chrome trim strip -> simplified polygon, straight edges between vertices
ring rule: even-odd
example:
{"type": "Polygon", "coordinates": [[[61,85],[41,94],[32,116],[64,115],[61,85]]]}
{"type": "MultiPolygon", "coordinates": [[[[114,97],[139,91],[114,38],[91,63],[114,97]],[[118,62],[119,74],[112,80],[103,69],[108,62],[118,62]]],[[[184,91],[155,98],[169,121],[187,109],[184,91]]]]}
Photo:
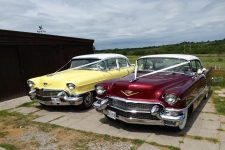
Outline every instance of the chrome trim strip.
{"type": "Polygon", "coordinates": [[[136,103],[149,104],[155,104],[162,105],[164,107],[162,104],[163,103],[157,102],[150,102],[136,101],[128,100],[126,99],[113,96],[111,96],[107,98],[110,98],[118,100],[123,101],[130,103],[136,103]]]}
{"type": "Polygon", "coordinates": [[[164,125],[164,122],[161,120],[156,120],[142,119],[132,118],[128,118],[121,116],[117,116],[116,119],[117,119],[124,122],[132,124],[136,124],[149,125],[164,125]]]}

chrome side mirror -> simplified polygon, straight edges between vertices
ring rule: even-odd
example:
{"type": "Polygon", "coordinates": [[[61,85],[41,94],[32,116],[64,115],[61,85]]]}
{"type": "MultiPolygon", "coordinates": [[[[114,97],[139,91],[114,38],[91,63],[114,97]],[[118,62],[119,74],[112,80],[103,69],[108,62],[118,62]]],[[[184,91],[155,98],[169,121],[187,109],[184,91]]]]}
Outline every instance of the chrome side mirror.
{"type": "Polygon", "coordinates": [[[202,69],[202,73],[206,71],[208,69],[204,68],[202,69]]]}
{"type": "Polygon", "coordinates": [[[197,72],[198,76],[199,75],[203,73],[203,69],[198,69],[197,72]]]}

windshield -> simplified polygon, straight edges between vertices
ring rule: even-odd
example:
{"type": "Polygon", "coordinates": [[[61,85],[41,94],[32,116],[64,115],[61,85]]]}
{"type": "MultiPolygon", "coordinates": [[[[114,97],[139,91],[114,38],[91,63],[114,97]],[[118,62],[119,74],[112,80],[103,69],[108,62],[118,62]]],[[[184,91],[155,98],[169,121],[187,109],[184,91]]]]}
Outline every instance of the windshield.
{"type": "Polygon", "coordinates": [[[105,62],[103,61],[102,61],[95,63],[94,62],[101,60],[99,59],[73,59],[71,62],[71,67],[69,68],[74,68],[82,66],[88,64],[89,64],[91,65],[88,65],[77,69],[83,69],[87,70],[85,69],[98,70],[105,70],[106,68],[105,62]],[[89,63],[94,63],[92,64],[89,63]]]}
{"type": "MultiPolygon", "coordinates": [[[[154,57],[150,57],[148,58],[143,58],[138,60],[137,65],[138,66],[137,70],[140,71],[155,71],[163,69],[175,65],[186,62],[186,60],[174,58],[164,58],[154,57]]],[[[180,73],[189,74],[191,73],[190,64],[189,63],[170,69],[166,70],[166,72],[176,72],[180,73]]]]}

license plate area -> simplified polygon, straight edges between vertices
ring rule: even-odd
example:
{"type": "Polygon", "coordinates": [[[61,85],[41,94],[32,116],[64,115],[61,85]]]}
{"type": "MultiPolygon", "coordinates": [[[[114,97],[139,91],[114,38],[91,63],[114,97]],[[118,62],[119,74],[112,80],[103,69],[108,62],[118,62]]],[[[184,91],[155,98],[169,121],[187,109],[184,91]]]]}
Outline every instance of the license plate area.
{"type": "Polygon", "coordinates": [[[61,102],[60,98],[51,98],[52,103],[55,104],[60,104],[61,102]]]}
{"type": "Polygon", "coordinates": [[[116,112],[109,110],[107,110],[107,115],[108,117],[113,119],[116,120],[116,112]]]}

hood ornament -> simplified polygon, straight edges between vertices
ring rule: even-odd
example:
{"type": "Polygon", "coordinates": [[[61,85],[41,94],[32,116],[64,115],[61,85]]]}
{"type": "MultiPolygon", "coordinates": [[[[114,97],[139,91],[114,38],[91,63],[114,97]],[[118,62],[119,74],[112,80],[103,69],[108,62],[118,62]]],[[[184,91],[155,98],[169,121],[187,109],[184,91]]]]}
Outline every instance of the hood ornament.
{"type": "Polygon", "coordinates": [[[47,86],[49,84],[47,83],[43,83],[44,86],[47,86]]]}
{"type": "Polygon", "coordinates": [[[130,96],[138,94],[140,92],[129,91],[131,90],[125,90],[123,91],[121,90],[122,93],[127,96],[130,96]]]}

